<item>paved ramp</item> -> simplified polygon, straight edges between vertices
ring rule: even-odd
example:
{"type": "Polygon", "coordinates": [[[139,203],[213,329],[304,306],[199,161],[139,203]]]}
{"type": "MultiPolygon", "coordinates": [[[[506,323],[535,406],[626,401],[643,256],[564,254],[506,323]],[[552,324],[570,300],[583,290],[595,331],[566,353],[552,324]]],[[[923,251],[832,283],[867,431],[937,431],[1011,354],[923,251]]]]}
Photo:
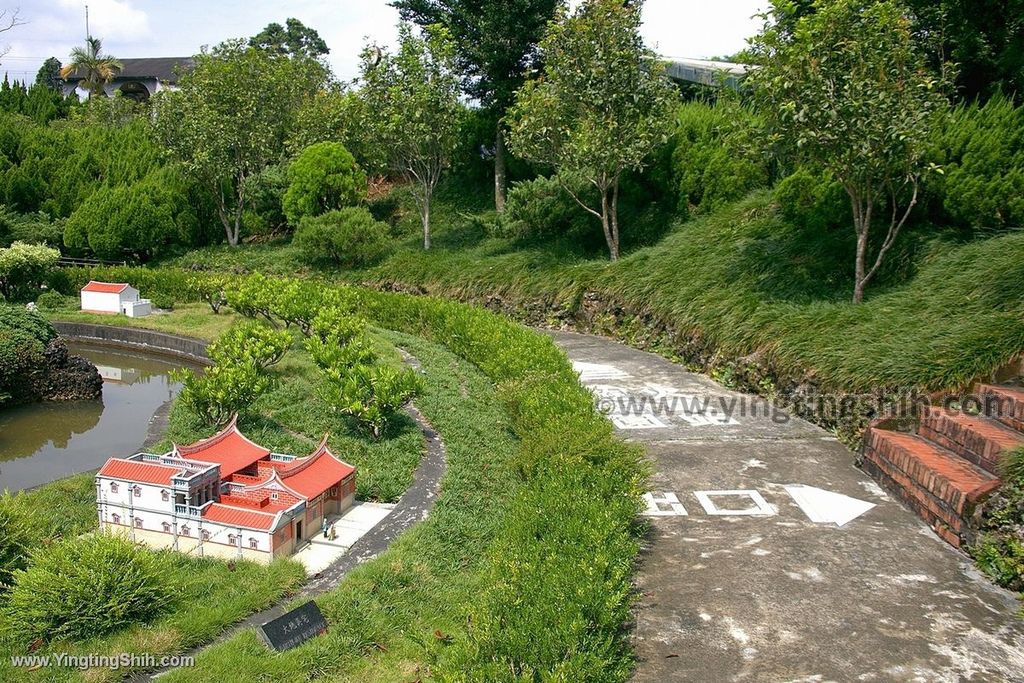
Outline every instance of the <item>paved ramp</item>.
{"type": "Polygon", "coordinates": [[[930,530],[854,466],[854,454],[817,426],[775,411],[761,401],[728,390],[659,357],[602,338],[552,332],[623,437],[643,443],[654,466],[647,502],[651,530],[637,579],[640,597],[636,610],[637,681],[754,682],[896,681],[905,682],[1024,682],[1024,624],[1017,599],[978,576],[968,559],[935,537],[930,530]]]}

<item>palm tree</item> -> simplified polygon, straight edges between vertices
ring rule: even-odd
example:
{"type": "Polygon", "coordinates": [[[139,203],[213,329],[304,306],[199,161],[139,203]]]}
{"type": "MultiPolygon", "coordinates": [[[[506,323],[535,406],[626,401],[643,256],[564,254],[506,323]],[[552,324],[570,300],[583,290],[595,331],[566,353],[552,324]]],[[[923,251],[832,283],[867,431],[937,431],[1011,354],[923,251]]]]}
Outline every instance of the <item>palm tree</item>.
{"type": "Polygon", "coordinates": [[[89,97],[103,93],[103,86],[113,80],[122,68],[121,62],[110,55],[101,55],[101,40],[90,36],[86,40],[85,47],[74,47],[70,54],[70,63],[63,66],[60,71],[61,78],[67,79],[71,74],[78,74],[81,78],[78,85],[89,93],[89,97]]]}

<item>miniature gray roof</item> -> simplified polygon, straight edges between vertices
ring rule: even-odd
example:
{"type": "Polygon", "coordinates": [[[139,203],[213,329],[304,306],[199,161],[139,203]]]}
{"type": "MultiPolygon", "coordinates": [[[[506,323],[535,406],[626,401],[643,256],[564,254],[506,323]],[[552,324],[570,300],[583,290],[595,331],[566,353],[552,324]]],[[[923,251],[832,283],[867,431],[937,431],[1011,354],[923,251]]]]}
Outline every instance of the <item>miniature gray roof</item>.
{"type": "MultiPolygon", "coordinates": [[[[117,75],[117,79],[147,79],[154,78],[172,83],[176,82],[178,78],[175,67],[180,67],[184,72],[192,69],[194,62],[192,57],[154,57],[150,58],[126,58],[117,60],[122,63],[122,68],[117,75]]],[[[82,77],[75,73],[69,74],[68,81],[73,81],[82,77]]]]}

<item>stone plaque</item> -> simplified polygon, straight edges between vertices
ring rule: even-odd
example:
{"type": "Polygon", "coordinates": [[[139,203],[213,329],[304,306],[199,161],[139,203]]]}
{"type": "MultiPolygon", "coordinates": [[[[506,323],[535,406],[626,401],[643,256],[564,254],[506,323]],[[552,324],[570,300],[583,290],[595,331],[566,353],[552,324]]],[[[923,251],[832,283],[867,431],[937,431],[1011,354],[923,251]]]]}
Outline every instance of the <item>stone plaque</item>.
{"type": "Polygon", "coordinates": [[[267,645],[277,651],[285,651],[293,648],[320,634],[326,633],[328,627],[327,623],[315,601],[310,601],[293,610],[261,625],[258,629],[258,633],[267,645]]]}

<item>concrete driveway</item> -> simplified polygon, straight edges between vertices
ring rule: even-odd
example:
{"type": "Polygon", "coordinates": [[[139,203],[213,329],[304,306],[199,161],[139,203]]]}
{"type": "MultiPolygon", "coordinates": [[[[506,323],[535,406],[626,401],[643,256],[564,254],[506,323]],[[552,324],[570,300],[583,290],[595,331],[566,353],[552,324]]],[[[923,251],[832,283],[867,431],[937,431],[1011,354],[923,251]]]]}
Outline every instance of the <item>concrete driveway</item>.
{"type": "Polygon", "coordinates": [[[642,683],[672,681],[836,682],[869,681],[931,682],[1024,681],[1024,624],[1017,599],[979,576],[966,557],[949,547],[854,465],[854,454],[817,426],[772,410],[758,399],[733,392],[661,358],[602,338],[554,331],[553,338],[564,349],[623,437],[644,444],[655,469],[647,499],[651,530],[636,582],[641,595],[636,610],[635,644],[639,659],[634,680],[642,683]]]}

